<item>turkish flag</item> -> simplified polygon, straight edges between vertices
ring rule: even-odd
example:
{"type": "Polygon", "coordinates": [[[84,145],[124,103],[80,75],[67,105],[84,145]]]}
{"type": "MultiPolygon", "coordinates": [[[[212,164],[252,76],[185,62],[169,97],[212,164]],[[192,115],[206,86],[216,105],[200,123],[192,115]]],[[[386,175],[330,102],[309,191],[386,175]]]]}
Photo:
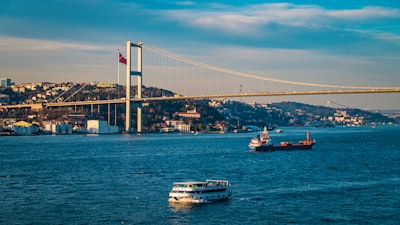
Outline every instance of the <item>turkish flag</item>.
{"type": "Polygon", "coordinates": [[[119,62],[125,64],[127,64],[127,61],[125,57],[120,53],[119,54],[119,62]]]}

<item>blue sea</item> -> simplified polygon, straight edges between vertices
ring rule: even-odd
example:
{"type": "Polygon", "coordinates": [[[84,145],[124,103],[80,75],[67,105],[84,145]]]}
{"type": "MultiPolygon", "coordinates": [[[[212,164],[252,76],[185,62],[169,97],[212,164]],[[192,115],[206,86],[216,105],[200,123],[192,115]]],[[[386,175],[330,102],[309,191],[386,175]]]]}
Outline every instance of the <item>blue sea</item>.
{"type": "Polygon", "coordinates": [[[39,136],[0,137],[0,224],[342,224],[400,224],[400,126],[381,127],[283,128],[283,133],[270,132],[273,143],[304,140],[307,129],[317,142],[312,150],[251,153],[247,147],[249,140],[258,133],[224,134],[143,134],[39,136]],[[202,181],[206,179],[227,179],[231,182],[232,200],[196,205],[170,205],[167,200],[173,182],[192,180],[202,181]]]}

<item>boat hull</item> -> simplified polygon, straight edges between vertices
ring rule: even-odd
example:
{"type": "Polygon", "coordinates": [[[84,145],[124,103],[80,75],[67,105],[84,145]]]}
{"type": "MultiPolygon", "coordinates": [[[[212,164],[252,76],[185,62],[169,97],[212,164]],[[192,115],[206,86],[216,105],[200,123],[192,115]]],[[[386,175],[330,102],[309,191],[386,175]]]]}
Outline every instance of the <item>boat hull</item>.
{"type": "Polygon", "coordinates": [[[222,193],[214,193],[213,195],[209,194],[204,194],[184,195],[178,196],[176,195],[170,195],[168,201],[172,203],[206,203],[220,201],[229,200],[231,196],[231,192],[226,192],[222,193]]]}
{"type": "Polygon", "coordinates": [[[251,151],[255,152],[259,152],[276,151],[283,151],[302,150],[311,150],[313,147],[314,143],[310,143],[312,144],[301,144],[283,145],[265,145],[257,147],[251,150],[251,151]]]}

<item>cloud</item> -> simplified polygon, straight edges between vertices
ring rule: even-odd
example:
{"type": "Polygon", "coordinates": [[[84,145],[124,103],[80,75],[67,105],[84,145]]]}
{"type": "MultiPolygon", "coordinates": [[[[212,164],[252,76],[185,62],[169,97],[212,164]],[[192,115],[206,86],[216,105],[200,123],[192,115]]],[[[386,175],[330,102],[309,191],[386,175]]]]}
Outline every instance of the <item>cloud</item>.
{"type": "Polygon", "coordinates": [[[99,45],[84,42],[62,41],[45,40],[25,38],[5,37],[0,37],[0,74],[4,76],[9,77],[15,82],[33,82],[38,81],[73,80],[77,81],[88,80],[106,80],[108,74],[113,74],[117,59],[117,46],[112,46],[103,44],[99,45]]]}
{"type": "Polygon", "coordinates": [[[4,52],[5,51],[12,51],[16,52],[21,51],[37,52],[52,51],[74,50],[85,51],[96,51],[105,50],[105,48],[97,45],[92,45],[88,43],[80,43],[72,42],[58,41],[44,40],[36,39],[8,37],[0,37],[0,50],[4,52]]]}
{"type": "Polygon", "coordinates": [[[339,22],[342,24],[342,21],[351,22],[360,22],[364,23],[375,22],[372,20],[387,19],[400,19],[400,10],[396,9],[380,7],[366,7],[359,9],[333,10],[326,9],[313,5],[297,5],[286,3],[277,3],[275,4],[267,4],[253,5],[243,8],[226,8],[222,11],[213,9],[205,10],[181,9],[177,10],[171,10],[160,12],[168,18],[199,27],[200,28],[216,28],[231,31],[238,28],[245,31],[251,26],[257,27],[272,24],[278,24],[290,26],[303,26],[307,27],[314,26],[318,26],[322,27],[329,26],[333,26],[339,22]]]}
{"type": "Polygon", "coordinates": [[[390,29],[390,24],[398,24],[400,17],[400,10],[395,8],[375,7],[370,6],[357,9],[328,9],[313,5],[298,5],[287,3],[278,3],[274,4],[266,4],[250,5],[246,7],[234,7],[199,9],[181,9],[160,11],[160,15],[172,22],[176,22],[193,30],[209,32],[211,39],[222,39],[229,37],[228,41],[243,41],[247,38],[251,38],[247,42],[263,44],[266,47],[273,47],[274,43],[278,48],[298,46],[300,48],[317,46],[330,48],[329,46],[337,47],[344,44],[347,49],[346,43],[353,44],[356,42],[361,42],[370,43],[376,39],[389,41],[389,45],[397,41],[400,36],[396,34],[399,30],[395,30],[397,26],[393,25],[394,29],[390,29]]]}
{"type": "Polygon", "coordinates": [[[327,11],[327,15],[331,16],[331,17],[343,20],[352,21],[369,21],[377,19],[381,19],[400,18],[400,11],[399,9],[380,7],[368,6],[361,9],[341,10],[337,10],[327,11]]]}
{"type": "Polygon", "coordinates": [[[179,1],[175,2],[176,5],[181,6],[192,6],[196,5],[196,3],[192,1],[179,1]]]}

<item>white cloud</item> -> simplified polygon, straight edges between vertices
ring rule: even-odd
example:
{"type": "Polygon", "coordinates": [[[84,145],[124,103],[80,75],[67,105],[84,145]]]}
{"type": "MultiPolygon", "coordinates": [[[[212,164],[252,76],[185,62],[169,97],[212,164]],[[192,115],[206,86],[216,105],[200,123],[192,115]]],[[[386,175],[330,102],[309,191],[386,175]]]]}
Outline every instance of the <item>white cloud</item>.
{"type": "Polygon", "coordinates": [[[245,33],[270,24],[278,24],[288,26],[320,27],[331,26],[335,27],[339,23],[342,27],[343,21],[352,22],[357,22],[367,23],[372,20],[381,19],[387,19],[400,18],[400,10],[396,9],[380,7],[373,7],[371,6],[358,9],[331,10],[312,5],[297,5],[286,3],[279,3],[277,4],[267,4],[251,5],[246,8],[211,8],[207,10],[196,10],[188,9],[163,11],[164,15],[169,18],[189,25],[201,28],[214,29],[219,29],[232,32],[245,33]]]}
{"type": "Polygon", "coordinates": [[[222,29],[237,33],[247,33],[255,30],[255,26],[260,23],[259,19],[257,17],[234,14],[227,14],[221,15],[215,14],[205,17],[200,17],[196,18],[191,22],[195,25],[208,28],[222,29]]]}
{"type": "Polygon", "coordinates": [[[175,2],[176,5],[183,6],[191,6],[196,5],[196,3],[192,1],[179,1],[175,2]]]}
{"type": "Polygon", "coordinates": [[[0,37],[0,51],[4,52],[5,51],[20,51],[39,52],[50,51],[73,50],[96,51],[107,49],[105,47],[94,45],[87,43],[80,43],[60,41],[55,41],[35,39],[22,38],[6,37],[0,37]]]}
{"type": "Polygon", "coordinates": [[[344,20],[353,21],[357,20],[360,21],[367,21],[372,19],[399,18],[400,18],[400,10],[398,9],[386,8],[382,7],[378,7],[368,6],[370,7],[365,7],[361,9],[341,10],[337,10],[327,11],[327,15],[332,16],[332,17],[344,20]]]}
{"type": "Polygon", "coordinates": [[[109,75],[114,73],[117,60],[116,46],[102,45],[80,42],[53,41],[36,39],[4,37],[0,37],[0,75],[10,77],[14,82],[21,83],[26,82],[47,81],[79,81],[106,80],[109,75]]]}

